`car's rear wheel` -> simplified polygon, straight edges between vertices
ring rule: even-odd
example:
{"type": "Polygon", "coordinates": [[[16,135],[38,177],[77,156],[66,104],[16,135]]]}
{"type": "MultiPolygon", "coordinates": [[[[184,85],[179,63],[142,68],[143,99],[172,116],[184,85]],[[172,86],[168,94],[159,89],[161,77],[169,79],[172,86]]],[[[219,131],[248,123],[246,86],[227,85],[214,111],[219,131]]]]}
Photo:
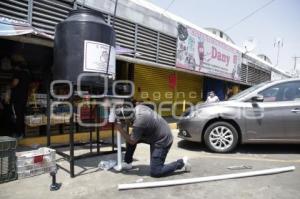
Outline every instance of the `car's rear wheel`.
{"type": "Polygon", "coordinates": [[[237,145],[238,143],[238,135],[237,131],[234,126],[227,122],[220,121],[218,122],[213,123],[205,130],[204,139],[205,143],[207,147],[211,150],[215,152],[224,153],[232,151],[237,145]]]}

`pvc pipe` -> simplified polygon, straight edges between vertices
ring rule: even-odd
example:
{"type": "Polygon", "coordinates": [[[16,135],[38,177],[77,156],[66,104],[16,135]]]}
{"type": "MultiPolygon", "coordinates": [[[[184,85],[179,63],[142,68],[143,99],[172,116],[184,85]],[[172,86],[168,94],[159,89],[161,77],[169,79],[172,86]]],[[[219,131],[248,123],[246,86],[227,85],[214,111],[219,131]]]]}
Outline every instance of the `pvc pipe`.
{"type": "MultiPolygon", "coordinates": [[[[122,170],[122,155],[121,144],[122,146],[121,139],[121,135],[119,131],[117,131],[117,164],[114,168],[115,170],[120,171],[122,170]]],[[[115,117],[115,112],[114,108],[110,108],[109,121],[110,122],[112,123],[115,122],[116,118],[115,117]]]]}
{"type": "Polygon", "coordinates": [[[270,169],[255,171],[243,172],[241,173],[227,174],[215,176],[200,177],[196,178],[184,179],[173,180],[156,182],[132,183],[134,184],[119,184],[118,187],[119,190],[133,189],[146,188],[159,187],[170,186],[188,184],[194,183],[205,182],[220,180],[231,179],[247,177],[253,176],[266,175],[274,174],[291,171],[295,170],[295,166],[288,166],[290,167],[285,167],[270,169]]]}
{"type": "Polygon", "coordinates": [[[121,143],[122,145],[121,140],[121,136],[119,131],[117,131],[117,164],[114,168],[115,170],[120,171],[122,170],[122,156],[121,143]]]}

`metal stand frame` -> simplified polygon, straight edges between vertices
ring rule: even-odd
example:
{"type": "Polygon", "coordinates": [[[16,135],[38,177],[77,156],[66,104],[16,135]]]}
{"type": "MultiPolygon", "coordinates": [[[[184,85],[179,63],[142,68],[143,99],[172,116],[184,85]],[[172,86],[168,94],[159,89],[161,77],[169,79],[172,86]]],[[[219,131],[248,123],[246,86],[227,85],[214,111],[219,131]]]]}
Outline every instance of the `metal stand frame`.
{"type": "MultiPolygon", "coordinates": [[[[69,162],[70,166],[70,176],[71,178],[75,177],[74,167],[75,163],[75,160],[91,157],[96,156],[109,154],[116,153],[115,147],[114,134],[114,126],[112,123],[112,150],[110,151],[105,151],[101,152],[100,150],[100,146],[103,145],[109,145],[106,143],[104,143],[100,141],[100,129],[97,125],[96,130],[96,141],[97,142],[93,142],[92,137],[93,129],[95,129],[91,127],[89,133],[90,134],[89,138],[90,138],[88,143],[74,143],[74,133],[77,133],[76,130],[75,126],[74,109],[73,109],[73,113],[70,119],[69,140],[69,144],[51,146],[50,117],[50,86],[48,86],[47,93],[47,145],[48,147],[56,149],[56,153],[60,155],[69,162]],[[89,144],[90,148],[89,152],[81,155],[75,156],[74,153],[74,146],[81,146],[86,144],[89,144]],[[59,148],[64,147],[66,147],[69,146],[70,152],[69,154],[59,150],[59,148]],[[97,152],[93,152],[93,148],[92,143],[96,143],[97,147],[96,146],[97,152]]],[[[70,102],[73,108],[74,107],[74,90],[73,92],[70,99],[70,102]]],[[[94,120],[96,123],[99,122],[99,117],[98,112],[97,110],[96,112],[96,119],[94,120]]],[[[92,113],[91,110],[91,104],[90,107],[90,114],[92,113]]],[[[96,104],[96,110],[99,108],[96,104]]]]}

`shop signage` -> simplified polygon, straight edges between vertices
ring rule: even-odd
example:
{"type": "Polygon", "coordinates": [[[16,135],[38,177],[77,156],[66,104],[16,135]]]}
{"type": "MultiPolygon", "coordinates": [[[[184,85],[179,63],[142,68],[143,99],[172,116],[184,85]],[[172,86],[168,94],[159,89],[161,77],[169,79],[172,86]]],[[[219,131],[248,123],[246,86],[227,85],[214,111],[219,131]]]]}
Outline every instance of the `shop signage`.
{"type": "Polygon", "coordinates": [[[176,67],[190,70],[208,74],[215,75],[230,79],[236,80],[240,80],[241,61],[242,59],[241,52],[224,43],[206,34],[192,28],[179,25],[178,28],[177,51],[176,63],[176,67]]]}

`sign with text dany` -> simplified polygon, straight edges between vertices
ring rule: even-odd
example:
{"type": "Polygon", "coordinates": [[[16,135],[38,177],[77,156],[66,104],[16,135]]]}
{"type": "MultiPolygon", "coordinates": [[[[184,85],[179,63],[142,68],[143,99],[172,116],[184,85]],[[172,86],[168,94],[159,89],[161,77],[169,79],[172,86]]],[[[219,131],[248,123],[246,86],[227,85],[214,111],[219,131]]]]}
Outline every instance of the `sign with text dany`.
{"type": "Polygon", "coordinates": [[[179,25],[178,28],[177,51],[176,63],[176,67],[213,75],[221,76],[222,77],[235,80],[240,81],[241,59],[241,53],[237,50],[222,42],[206,34],[192,28],[179,25]]]}

